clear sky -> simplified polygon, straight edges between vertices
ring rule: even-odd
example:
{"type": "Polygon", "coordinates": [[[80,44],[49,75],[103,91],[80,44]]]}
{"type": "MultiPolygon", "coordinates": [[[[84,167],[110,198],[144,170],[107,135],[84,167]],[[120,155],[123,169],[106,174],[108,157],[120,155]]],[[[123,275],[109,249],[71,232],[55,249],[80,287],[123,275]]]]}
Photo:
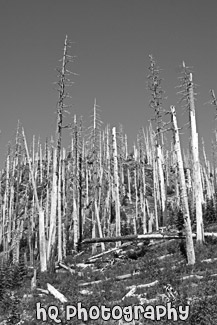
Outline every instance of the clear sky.
{"type": "MultiPolygon", "coordinates": [[[[122,123],[129,139],[130,144],[132,144],[140,127],[148,125],[148,120],[153,116],[148,104],[151,96],[146,89],[149,61],[148,55],[152,53],[162,70],[161,76],[165,79],[162,84],[168,98],[164,103],[165,110],[172,104],[176,105],[178,98],[175,87],[178,83],[179,67],[184,59],[188,66],[194,66],[194,80],[199,86],[196,107],[199,137],[204,137],[207,154],[211,156],[211,140],[214,123],[215,109],[210,105],[204,105],[209,99],[209,89],[213,88],[217,92],[217,0],[71,0],[1,0],[0,21],[0,72],[0,148],[1,152],[0,163],[2,167],[5,156],[8,141],[14,138],[18,118],[24,127],[30,144],[33,133],[43,141],[55,131],[55,113],[58,94],[53,89],[53,84],[57,79],[55,70],[62,55],[65,34],[73,43],[70,54],[78,56],[75,62],[68,67],[79,75],[72,78],[75,83],[69,90],[71,97],[71,114],[82,115],[88,124],[95,97],[102,110],[101,117],[105,124],[110,123],[111,127],[122,123]]],[[[188,115],[177,105],[178,124],[188,121],[188,115]]],[[[189,130],[185,130],[187,139],[189,130]]]]}

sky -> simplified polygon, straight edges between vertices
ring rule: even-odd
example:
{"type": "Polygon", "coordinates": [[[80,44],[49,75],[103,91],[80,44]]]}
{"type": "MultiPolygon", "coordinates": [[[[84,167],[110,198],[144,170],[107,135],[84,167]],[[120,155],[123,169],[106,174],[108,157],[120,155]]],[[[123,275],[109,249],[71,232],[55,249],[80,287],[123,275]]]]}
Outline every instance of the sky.
{"type": "MultiPolygon", "coordinates": [[[[176,87],[179,83],[180,67],[184,59],[187,66],[192,66],[194,82],[198,85],[197,91],[196,114],[199,139],[204,138],[207,155],[211,158],[211,139],[213,135],[215,111],[214,107],[206,103],[210,100],[209,90],[213,89],[217,92],[217,21],[216,17],[217,7],[217,0],[76,0],[1,0],[0,23],[0,114],[0,169],[4,165],[8,142],[15,137],[17,123],[18,119],[24,128],[29,145],[33,134],[44,143],[45,138],[55,134],[56,122],[56,106],[58,95],[53,82],[57,81],[56,67],[61,64],[58,60],[62,58],[64,41],[66,34],[73,43],[69,53],[76,56],[76,60],[67,67],[79,76],[72,76],[73,86],[68,89],[72,98],[69,103],[72,104],[71,115],[66,117],[66,123],[75,115],[82,116],[88,127],[95,98],[101,109],[101,117],[104,123],[117,127],[121,123],[131,146],[136,139],[139,128],[148,126],[150,118],[154,116],[152,111],[149,107],[150,93],[146,88],[149,63],[149,54],[153,55],[161,70],[162,86],[167,97],[162,106],[168,111],[171,104],[176,106],[179,127],[188,122],[188,113],[184,112],[180,105],[176,87]]],[[[189,130],[184,128],[182,137],[185,144],[189,138],[189,130]]],[[[64,130],[65,144],[70,138],[69,130],[64,130]]]]}

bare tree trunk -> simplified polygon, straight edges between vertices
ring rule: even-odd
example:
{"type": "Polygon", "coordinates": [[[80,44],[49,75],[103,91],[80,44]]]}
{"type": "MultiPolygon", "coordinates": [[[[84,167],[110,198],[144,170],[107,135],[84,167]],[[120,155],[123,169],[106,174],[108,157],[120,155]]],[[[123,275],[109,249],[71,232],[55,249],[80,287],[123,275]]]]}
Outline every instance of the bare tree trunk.
{"type": "Polygon", "coordinates": [[[147,204],[146,193],[146,187],[145,174],[144,159],[143,160],[142,173],[143,189],[143,204],[142,208],[143,212],[143,234],[147,233],[147,221],[146,208],[147,204]]]}
{"type": "MultiPolygon", "coordinates": [[[[93,208],[93,203],[92,206],[92,238],[96,238],[96,219],[95,214],[93,208]]],[[[92,254],[96,254],[96,244],[93,244],[92,247],[92,254]]]]}
{"type": "Polygon", "coordinates": [[[203,216],[202,215],[202,200],[203,202],[202,191],[201,177],[200,168],[199,155],[198,144],[198,135],[196,129],[195,104],[194,106],[194,93],[192,79],[192,74],[190,74],[189,93],[190,114],[191,136],[191,146],[193,162],[194,185],[195,198],[196,204],[196,208],[197,230],[197,240],[200,244],[204,242],[203,216]]]}
{"type": "Polygon", "coordinates": [[[51,204],[50,221],[49,234],[47,250],[47,260],[49,261],[55,246],[56,238],[56,222],[57,202],[57,173],[56,169],[57,169],[56,149],[57,148],[53,148],[53,176],[52,183],[51,200],[51,204]]]}
{"type": "Polygon", "coordinates": [[[154,200],[155,218],[155,223],[156,229],[158,232],[159,226],[158,210],[157,207],[157,196],[158,190],[157,183],[158,185],[157,178],[156,162],[155,159],[155,150],[154,141],[153,136],[154,138],[153,132],[151,127],[150,130],[150,134],[151,140],[152,152],[151,156],[152,158],[153,176],[153,192],[154,200]]]}
{"type": "MultiPolygon", "coordinates": [[[[114,167],[114,171],[115,189],[115,196],[116,214],[116,236],[120,236],[121,232],[120,219],[120,209],[119,190],[119,186],[118,169],[117,152],[116,133],[116,128],[114,127],[112,128],[113,142],[113,149],[114,167]]],[[[121,243],[117,243],[117,247],[119,244],[121,243]]]]}
{"type": "MultiPolygon", "coordinates": [[[[99,212],[96,200],[94,201],[95,203],[94,209],[95,207],[95,213],[98,225],[99,233],[99,237],[102,238],[103,238],[103,236],[101,224],[99,214],[99,212]]],[[[104,243],[101,244],[102,252],[105,251],[105,247],[104,243]]]]}
{"type": "Polygon", "coordinates": [[[160,194],[162,214],[162,225],[165,226],[166,222],[167,215],[166,210],[166,200],[165,183],[163,169],[163,164],[162,151],[160,145],[157,145],[157,160],[158,170],[160,190],[160,194]]]}
{"type": "Polygon", "coordinates": [[[40,262],[41,272],[46,272],[47,270],[47,266],[46,247],[45,231],[44,216],[44,212],[42,208],[39,204],[39,202],[37,192],[36,185],[34,177],[28,150],[27,144],[24,132],[24,128],[23,131],[22,130],[24,140],[27,157],[29,165],[30,172],[33,188],[36,204],[38,210],[39,216],[39,240],[40,258],[40,262]]]}
{"type": "Polygon", "coordinates": [[[67,204],[66,197],[66,162],[65,164],[66,153],[65,149],[63,149],[62,166],[61,172],[62,176],[62,196],[63,214],[64,218],[62,221],[62,240],[63,258],[67,257],[66,256],[66,229],[65,225],[66,217],[66,208],[67,204]]]}
{"type": "Polygon", "coordinates": [[[58,216],[58,262],[61,262],[62,260],[62,219],[61,204],[62,206],[61,199],[61,167],[62,169],[61,162],[61,155],[60,158],[59,166],[58,181],[58,216]]]}
{"type": "Polygon", "coordinates": [[[77,250],[78,240],[78,219],[77,204],[75,194],[73,190],[73,226],[74,242],[74,249],[77,250]]]}
{"type": "MultiPolygon", "coordinates": [[[[131,182],[130,171],[128,167],[127,168],[127,172],[128,192],[129,202],[132,203],[131,194],[131,182]]],[[[128,157],[128,153],[127,142],[127,135],[125,135],[125,142],[126,154],[125,159],[129,158],[128,157]]]]}
{"type": "Polygon", "coordinates": [[[182,201],[182,205],[184,218],[184,222],[186,233],[186,244],[187,252],[188,264],[190,265],[194,265],[195,263],[195,257],[194,246],[193,242],[191,225],[189,209],[187,195],[183,163],[180,144],[178,127],[176,117],[175,107],[171,106],[172,121],[174,128],[174,149],[176,153],[177,159],[177,164],[179,173],[180,183],[180,196],[182,201]]]}

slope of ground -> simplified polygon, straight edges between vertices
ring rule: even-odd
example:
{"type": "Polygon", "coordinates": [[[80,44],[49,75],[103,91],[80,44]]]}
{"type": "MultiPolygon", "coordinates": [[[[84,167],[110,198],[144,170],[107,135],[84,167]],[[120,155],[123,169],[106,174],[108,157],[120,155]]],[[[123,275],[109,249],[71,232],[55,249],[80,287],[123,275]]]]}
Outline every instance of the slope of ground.
{"type": "MultiPolygon", "coordinates": [[[[36,320],[36,303],[40,303],[40,307],[47,308],[46,319],[47,324],[105,324],[183,324],[183,320],[179,320],[179,306],[190,306],[189,315],[184,324],[216,324],[217,318],[216,304],[217,300],[217,240],[209,239],[203,247],[196,247],[196,264],[192,267],[186,265],[185,252],[179,240],[168,241],[165,245],[148,248],[142,256],[132,260],[128,255],[120,257],[114,251],[99,258],[88,264],[90,256],[91,247],[85,247],[82,254],[68,257],[64,262],[62,267],[57,266],[55,274],[37,274],[36,288],[31,292],[31,280],[34,272],[30,269],[25,273],[22,267],[18,269],[2,268],[1,273],[0,288],[1,292],[0,315],[1,324],[43,324],[43,312],[40,313],[41,320],[36,320]],[[100,309],[104,305],[112,311],[115,305],[116,315],[116,320],[111,318],[106,321],[101,318],[93,320],[79,320],[77,316],[72,317],[73,306],[78,306],[78,302],[90,312],[92,306],[96,306],[100,309]],[[156,306],[163,305],[168,307],[170,302],[177,311],[177,321],[167,319],[168,314],[156,321],[156,306]],[[134,314],[129,314],[139,305],[145,309],[148,305],[149,311],[148,318],[140,313],[138,319],[134,320],[129,317],[138,317],[134,314]],[[48,292],[47,282],[66,298],[67,302],[63,303],[48,292]],[[150,305],[155,311],[155,320],[150,319],[150,305]],[[66,320],[66,305],[71,313],[70,320],[66,320]],[[56,308],[49,310],[49,306],[56,306],[56,308]],[[117,318],[122,312],[122,319],[117,318]],[[18,275],[21,280],[17,283],[18,275]],[[67,265],[68,270],[63,267],[67,265]]],[[[107,250],[114,248],[115,243],[106,245],[107,250]]],[[[136,243],[131,243],[130,250],[134,248],[136,243]]],[[[160,308],[157,313],[163,314],[164,310],[160,308]]],[[[173,320],[176,314],[171,313],[173,320]]],[[[93,316],[96,311],[92,308],[93,316]]]]}

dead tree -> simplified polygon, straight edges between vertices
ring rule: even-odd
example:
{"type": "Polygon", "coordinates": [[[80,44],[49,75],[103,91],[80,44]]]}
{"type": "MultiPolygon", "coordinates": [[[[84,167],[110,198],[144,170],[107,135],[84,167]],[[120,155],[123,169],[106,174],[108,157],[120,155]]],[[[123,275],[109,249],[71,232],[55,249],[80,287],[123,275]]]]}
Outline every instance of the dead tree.
{"type": "MultiPolygon", "coordinates": [[[[92,121],[92,125],[89,127],[90,131],[88,135],[89,139],[89,154],[88,152],[89,160],[89,165],[91,165],[92,173],[92,194],[93,198],[91,206],[92,208],[92,235],[93,239],[96,235],[97,227],[98,225],[98,229],[100,237],[103,237],[102,227],[100,217],[100,207],[99,203],[100,193],[100,186],[101,186],[100,182],[102,179],[102,174],[103,170],[102,170],[100,157],[101,153],[101,138],[100,136],[102,123],[99,112],[99,107],[96,103],[96,98],[94,101],[93,115],[91,115],[92,121]]],[[[92,249],[93,255],[96,250],[96,246],[93,244],[92,249]]],[[[101,245],[102,250],[106,250],[104,244],[101,245]]]]}
{"type": "Polygon", "coordinates": [[[149,68],[150,74],[148,77],[148,88],[151,92],[152,99],[151,99],[149,104],[150,108],[154,110],[155,115],[154,119],[156,126],[156,135],[155,139],[156,153],[156,159],[158,171],[159,178],[160,192],[162,220],[162,226],[166,223],[167,214],[166,207],[167,209],[166,202],[166,192],[164,174],[163,148],[164,143],[163,138],[164,123],[162,119],[162,116],[164,112],[162,105],[164,91],[162,90],[161,83],[162,79],[160,77],[160,71],[156,64],[156,63],[152,55],[149,55],[150,61],[150,66],[149,68]]]}
{"type": "Polygon", "coordinates": [[[190,265],[194,265],[195,263],[195,256],[193,240],[192,235],[191,223],[189,210],[186,186],[184,171],[183,163],[180,144],[178,127],[176,117],[175,107],[171,105],[170,110],[171,108],[171,114],[173,126],[173,128],[174,148],[177,160],[177,164],[180,182],[180,195],[182,203],[182,207],[184,218],[184,222],[186,234],[186,244],[187,252],[188,264],[190,265]]]}
{"type": "Polygon", "coordinates": [[[115,198],[116,216],[116,236],[120,236],[120,231],[121,227],[120,226],[120,208],[119,189],[119,183],[118,168],[117,151],[116,132],[116,128],[114,127],[112,128],[113,142],[113,150],[114,168],[114,172],[115,190],[115,198]]]}
{"type": "MultiPolygon", "coordinates": [[[[70,127],[70,125],[63,126],[63,120],[64,114],[69,106],[65,104],[66,98],[70,98],[69,94],[66,91],[66,87],[72,85],[73,82],[67,77],[73,73],[67,69],[67,64],[74,61],[74,57],[68,54],[68,50],[70,47],[70,43],[66,34],[63,52],[63,56],[61,60],[62,64],[61,68],[57,68],[58,75],[59,81],[55,83],[58,85],[57,90],[59,94],[59,97],[57,105],[57,114],[56,137],[56,157],[54,154],[54,159],[56,159],[56,163],[54,161],[55,169],[53,176],[53,189],[52,196],[51,200],[53,201],[52,209],[50,219],[50,227],[48,245],[47,251],[48,253],[48,260],[51,260],[51,264],[54,257],[54,248],[56,244],[56,239],[57,211],[58,207],[57,202],[58,202],[57,197],[57,190],[59,186],[59,182],[60,180],[59,175],[61,160],[61,151],[62,133],[62,129],[70,127]]],[[[59,247],[59,254],[58,259],[61,260],[61,252],[63,248],[59,247]]],[[[62,245],[62,241],[60,237],[58,240],[58,245],[62,245]]],[[[58,228],[62,228],[62,220],[58,220],[58,223],[61,223],[58,228]]],[[[58,234],[62,233],[59,230],[58,234]]]]}
{"type": "Polygon", "coordinates": [[[194,98],[194,87],[192,74],[186,66],[183,61],[183,74],[181,80],[181,86],[182,90],[181,92],[183,95],[182,100],[185,100],[186,106],[189,112],[189,116],[191,137],[191,149],[192,163],[193,185],[194,196],[196,209],[197,233],[197,240],[199,244],[204,242],[203,218],[202,214],[203,192],[202,187],[200,165],[198,143],[198,135],[196,125],[195,107],[194,98]]]}

